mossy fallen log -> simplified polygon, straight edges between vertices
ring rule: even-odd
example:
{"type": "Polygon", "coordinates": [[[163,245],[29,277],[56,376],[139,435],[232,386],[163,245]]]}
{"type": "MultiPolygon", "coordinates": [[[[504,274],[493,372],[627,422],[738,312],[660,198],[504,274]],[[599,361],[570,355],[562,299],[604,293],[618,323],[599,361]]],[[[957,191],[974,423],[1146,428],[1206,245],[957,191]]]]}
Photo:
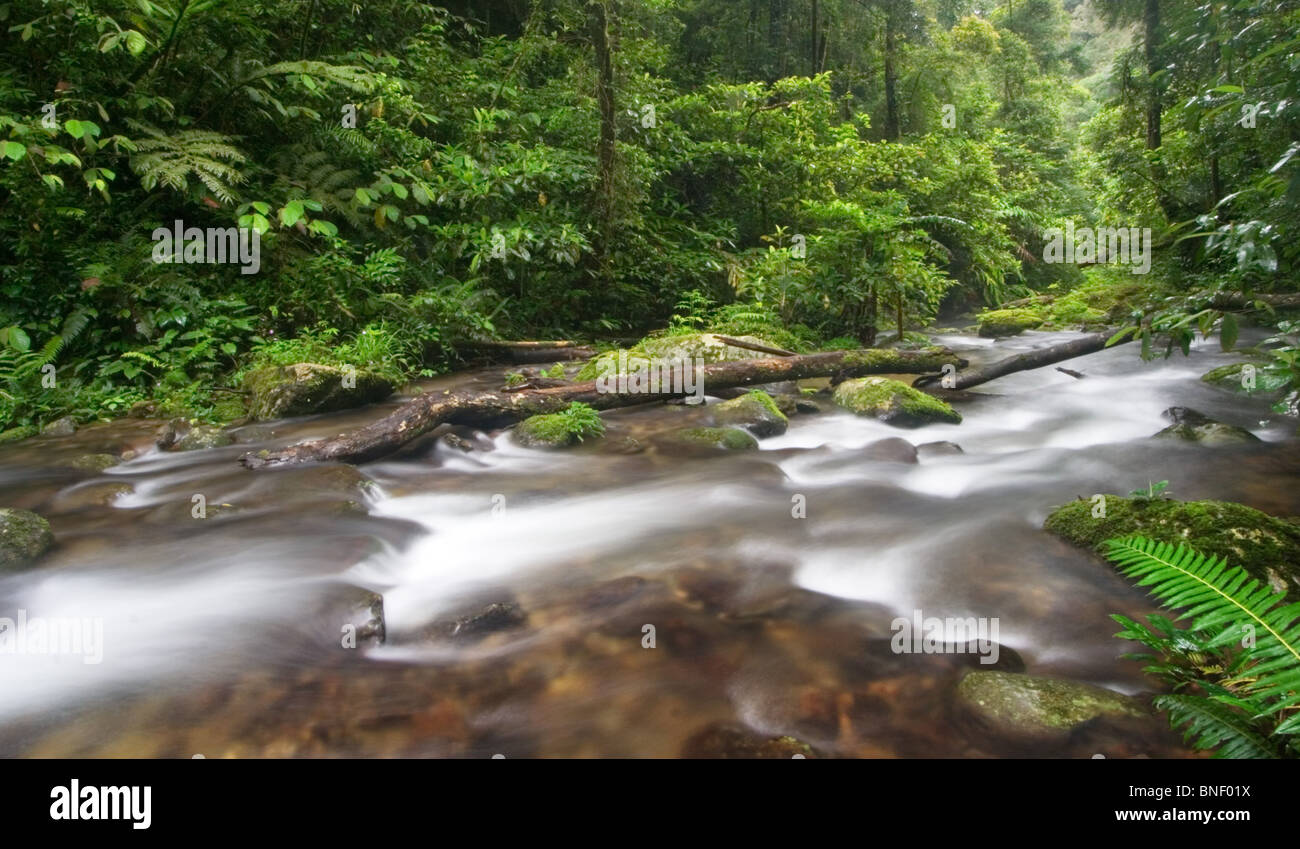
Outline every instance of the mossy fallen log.
{"type": "Polygon", "coordinates": [[[704,390],[821,377],[851,378],[874,374],[911,374],[933,372],[948,364],[960,368],[968,363],[945,348],[933,348],[919,351],[865,349],[714,363],[676,369],[676,374],[690,377],[651,384],[608,378],[555,387],[515,391],[426,393],[408,402],[384,418],[358,430],[327,439],[297,444],[279,451],[245,455],[240,462],[253,469],[312,462],[367,462],[386,456],[443,423],[498,428],[533,415],[558,412],[577,400],[600,410],[624,407],[694,395],[702,385],[704,390]]]}

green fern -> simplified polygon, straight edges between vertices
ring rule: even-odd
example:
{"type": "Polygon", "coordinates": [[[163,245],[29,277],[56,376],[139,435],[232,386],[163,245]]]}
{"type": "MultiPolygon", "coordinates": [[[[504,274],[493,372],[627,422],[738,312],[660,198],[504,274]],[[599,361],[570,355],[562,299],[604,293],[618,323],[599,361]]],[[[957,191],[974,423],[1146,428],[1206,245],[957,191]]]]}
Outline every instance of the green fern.
{"type": "Polygon", "coordinates": [[[233,185],[242,182],[244,178],[238,167],[248,158],[232,144],[234,138],[219,133],[202,130],[183,130],[168,134],[150,125],[134,121],[127,122],[146,137],[135,141],[135,152],[129,163],[147,190],[162,185],[183,193],[187,191],[191,176],[197,178],[217,200],[228,203],[234,200],[233,185]]]}
{"type": "Polygon", "coordinates": [[[1163,618],[1152,617],[1155,631],[1121,616],[1112,617],[1127,628],[1116,636],[1137,640],[1160,652],[1162,660],[1148,669],[1175,683],[1175,688],[1196,687],[1205,695],[1173,695],[1157,698],[1156,707],[1169,711],[1172,725],[1185,728],[1186,739],[1202,748],[1218,746],[1220,757],[1258,757],[1297,753],[1294,735],[1300,728],[1300,606],[1218,557],[1208,557],[1188,547],[1135,536],[1107,541],[1107,555],[1126,576],[1133,578],[1167,608],[1180,610],[1179,619],[1190,621],[1190,627],[1182,631],[1163,618]]]}

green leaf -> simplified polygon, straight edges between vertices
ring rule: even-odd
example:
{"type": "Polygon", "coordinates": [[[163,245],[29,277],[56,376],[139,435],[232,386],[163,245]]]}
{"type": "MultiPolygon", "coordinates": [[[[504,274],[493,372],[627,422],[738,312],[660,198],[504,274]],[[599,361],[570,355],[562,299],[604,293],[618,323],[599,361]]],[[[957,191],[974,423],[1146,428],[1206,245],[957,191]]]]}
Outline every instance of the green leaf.
{"type": "Polygon", "coordinates": [[[22,159],[26,154],[26,147],[19,143],[6,140],[0,144],[0,154],[9,159],[16,162],[22,159]]]}
{"type": "Polygon", "coordinates": [[[1221,322],[1220,329],[1220,342],[1222,351],[1230,351],[1234,348],[1238,338],[1239,330],[1238,321],[1235,315],[1231,314],[1225,314],[1221,322]]]}

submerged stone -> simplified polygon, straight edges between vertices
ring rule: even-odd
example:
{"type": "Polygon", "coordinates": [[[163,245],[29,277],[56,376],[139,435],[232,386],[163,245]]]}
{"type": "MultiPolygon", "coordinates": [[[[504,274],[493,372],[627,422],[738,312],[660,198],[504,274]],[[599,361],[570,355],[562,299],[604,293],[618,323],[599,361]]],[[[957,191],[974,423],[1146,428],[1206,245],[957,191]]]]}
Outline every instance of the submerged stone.
{"type": "Polygon", "coordinates": [[[1216,421],[1192,409],[1184,407],[1172,407],[1163,412],[1165,416],[1175,423],[1155,434],[1155,438],[1173,438],[1196,442],[1207,445],[1238,444],[1259,443],[1260,439],[1248,430],[1216,421]]]}
{"type": "Polygon", "coordinates": [[[755,438],[744,430],[732,427],[695,427],[679,429],[670,432],[663,437],[668,445],[688,450],[705,451],[739,451],[756,449],[758,444],[755,438]]]}
{"type": "Polygon", "coordinates": [[[963,677],[957,687],[957,702],[991,731],[1008,736],[1063,737],[1082,724],[1101,717],[1146,717],[1150,713],[1142,701],[1110,690],[1079,682],[1009,672],[972,670],[963,677]]]}

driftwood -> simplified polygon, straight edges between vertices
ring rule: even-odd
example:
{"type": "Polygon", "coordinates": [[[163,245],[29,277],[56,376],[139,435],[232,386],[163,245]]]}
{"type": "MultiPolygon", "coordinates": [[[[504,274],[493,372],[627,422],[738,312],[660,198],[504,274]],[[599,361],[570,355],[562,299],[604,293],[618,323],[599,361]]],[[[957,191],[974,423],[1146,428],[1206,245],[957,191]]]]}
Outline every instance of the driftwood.
{"type": "Polygon", "coordinates": [[[1062,343],[1014,355],[981,367],[950,374],[924,374],[912,382],[917,388],[937,385],[945,389],[963,390],[1015,372],[1034,369],[1102,350],[1112,334],[1107,332],[1091,334],[1062,343]]]}
{"type": "MultiPolygon", "coordinates": [[[[356,463],[379,459],[441,424],[458,424],[479,427],[499,427],[536,414],[558,412],[577,400],[602,410],[667,400],[691,394],[680,380],[676,386],[658,387],[658,391],[620,391],[617,380],[599,388],[595,380],[551,388],[518,391],[426,393],[408,402],[384,418],[358,430],[327,439],[294,445],[280,451],[245,455],[241,461],[251,469],[312,462],[335,461],[356,463]]],[[[947,350],[907,351],[867,349],[770,358],[732,361],[703,365],[694,371],[691,388],[698,384],[708,389],[828,376],[853,377],[874,374],[928,373],[949,364],[960,368],[968,363],[947,350]]]]}

